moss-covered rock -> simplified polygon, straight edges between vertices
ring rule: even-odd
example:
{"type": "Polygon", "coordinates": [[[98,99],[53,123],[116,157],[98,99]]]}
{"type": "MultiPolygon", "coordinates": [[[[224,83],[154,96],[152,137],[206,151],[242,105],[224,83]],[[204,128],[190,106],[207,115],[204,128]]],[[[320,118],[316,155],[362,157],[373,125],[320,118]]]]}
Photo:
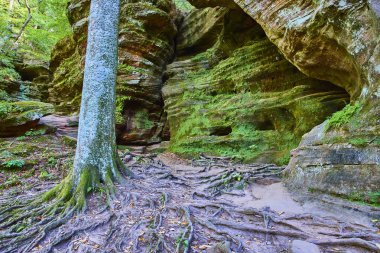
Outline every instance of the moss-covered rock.
{"type": "MultiPolygon", "coordinates": [[[[322,122],[334,112],[344,107],[348,100],[348,94],[343,90],[327,82],[315,80],[301,73],[280,54],[277,49],[265,36],[259,25],[241,12],[226,10],[222,16],[222,21],[215,19],[214,25],[219,27],[222,22],[223,27],[217,36],[207,30],[197,30],[198,22],[203,20],[198,15],[190,14],[185,21],[185,28],[196,32],[185,32],[181,35],[193,36],[214,41],[214,46],[194,56],[185,54],[194,50],[183,50],[184,54],[175,62],[168,66],[168,80],[163,89],[166,109],[170,126],[172,151],[186,155],[193,155],[201,153],[235,157],[247,161],[255,161],[283,163],[288,160],[290,150],[297,146],[302,136],[316,125],[322,122]]],[[[220,8],[210,10],[196,10],[206,17],[213,14],[220,15],[220,8]]],[[[190,48],[195,44],[191,39],[185,40],[190,48]]]]}
{"type": "Polygon", "coordinates": [[[53,113],[54,109],[53,105],[45,103],[33,101],[10,102],[0,101],[0,137],[16,136],[21,135],[32,128],[36,127],[40,118],[45,115],[53,113]]]}
{"type": "Polygon", "coordinates": [[[304,73],[309,76],[323,80],[327,80],[345,89],[351,95],[351,104],[346,106],[344,110],[335,114],[322,125],[315,127],[309,134],[305,135],[300,145],[294,152],[288,168],[288,185],[299,190],[309,189],[326,192],[347,197],[358,195],[364,196],[379,191],[380,182],[379,175],[380,160],[378,144],[380,111],[380,49],[379,45],[380,19],[378,4],[372,1],[302,1],[266,0],[251,1],[241,0],[234,0],[239,6],[262,26],[269,39],[276,45],[289,61],[304,73]]]}

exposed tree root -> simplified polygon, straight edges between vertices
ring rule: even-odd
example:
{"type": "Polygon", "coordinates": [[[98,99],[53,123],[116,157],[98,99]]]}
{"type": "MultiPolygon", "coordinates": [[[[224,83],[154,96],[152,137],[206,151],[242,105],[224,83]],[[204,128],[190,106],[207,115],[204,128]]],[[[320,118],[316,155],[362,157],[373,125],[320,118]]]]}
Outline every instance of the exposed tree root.
{"type": "Polygon", "coordinates": [[[308,241],[317,244],[326,252],[333,248],[339,252],[380,252],[377,244],[380,238],[375,228],[309,214],[280,214],[268,208],[258,209],[238,206],[231,200],[249,196],[249,188],[257,179],[268,178],[275,180],[283,168],[272,165],[247,165],[235,164],[224,158],[204,157],[191,163],[200,166],[191,170],[175,170],[146,155],[128,165],[134,171],[135,178],[114,185],[106,190],[88,181],[80,185],[85,186],[73,192],[66,191],[70,186],[69,180],[63,182],[44,194],[42,198],[33,201],[33,195],[29,195],[27,203],[24,197],[20,196],[21,201],[15,200],[0,210],[0,253],[27,252],[149,252],[172,253],[205,252],[208,248],[212,253],[212,247],[228,247],[235,252],[286,252],[291,241],[295,239],[308,241]],[[88,187],[97,187],[98,194],[91,195],[84,202],[88,187]],[[85,207],[84,203],[88,203],[86,211],[77,213],[85,207]]]}

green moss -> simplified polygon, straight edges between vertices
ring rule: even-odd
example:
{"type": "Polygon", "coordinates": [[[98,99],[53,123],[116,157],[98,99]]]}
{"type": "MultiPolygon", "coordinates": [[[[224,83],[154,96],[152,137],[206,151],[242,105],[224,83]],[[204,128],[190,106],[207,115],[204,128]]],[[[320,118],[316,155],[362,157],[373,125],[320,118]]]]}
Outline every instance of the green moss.
{"type": "Polygon", "coordinates": [[[0,184],[0,189],[7,189],[14,186],[20,185],[20,183],[21,183],[19,179],[16,175],[13,175],[7,179],[3,184],[0,184]]]}
{"type": "Polygon", "coordinates": [[[185,0],[174,0],[174,2],[177,8],[182,11],[184,12],[188,12],[192,10],[193,9],[195,8],[187,1],[185,0]]]}
{"type": "Polygon", "coordinates": [[[131,99],[131,97],[130,96],[118,95],[117,94],[116,101],[116,109],[115,114],[116,120],[116,124],[123,124],[125,123],[125,119],[123,115],[124,108],[125,104],[125,102],[131,99]]]}
{"type": "Polygon", "coordinates": [[[140,111],[136,112],[135,116],[136,124],[138,129],[151,129],[154,125],[154,123],[149,119],[149,115],[147,111],[143,110],[144,111],[140,111]]]}
{"type": "Polygon", "coordinates": [[[3,68],[2,69],[0,64],[0,80],[8,80],[13,81],[18,80],[20,79],[20,75],[12,68],[7,67],[3,68]]]}
{"type": "Polygon", "coordinates": [[[356,104],[348,104],[344,109],[333,114],[328,120],[324,130],[327,131],[331,129],[332,128],[340,128],[348,123],[352,118],[355,115],[359,112],[362,106],[359,102],[354,103],[356,104]]]}
{"type": "Polygon", "coordinates": [[[26,132],[25,135],[26,136],[38,136],[46,134],[46,129],[44,128],[42,129],[36,130],[32,129],[26,132]]]}
{"type": "Polygon", "coordinates": [[[291,160],[291,155],[288,153],[285,154],[285,155],[281,157],[277,160],[277,164],[281,166],[289,164],[290,158],[291,160]]]}
{"type": "Polygon", "coordinates": [[[67,136],[63,136],[62,139],[63,143],[68,146],[74,148],[75,148],[77,144],[77,140],[74,138],[67,136]]]}
{"type": "Polygon", "coordinates": [[[140,68],[133,66],[125,64],[119,64],[118,67],[118,72],[121,74],[146,74],[147,72],[147,70],[143,68],[140,68]]]}
{"type": "Polygon", "coordinates": [[[52,84],[53,86],[50,97],[52,101],[58,103],[57,108],[62,111],[68,111],[71,113],[76,110],[80,111],[79,110],[81,94],[84,73],[83,70],[82,58],[77,49],[72,54],[72,55],[67,58],[63,60],[54,73],[52,84]]]}
{"type": "Polygon", "coordinates": [[[45,180],[50,180],[54,178],[54,176],[53,176],[48,172],[44,170],[42,171],[41,172],[39,176],[40,179],[45,180]]]}
{"type": "Polygon", "coordinates": [[[368,192],[364,193],[362,192],[352,193],[348,196],[347,197],[348,200],[361,204],[368,204],[379,207],[380,205],[380,191],[376,192],[368,192]]]}
{"type": "Polygon", "coordinates": [[[13,109],[12,104],[8,102],[1,102],[0,100],[0,119],[3,119],[7,117],[7,115],[11,113],[13,109]]]}
{"type": "Polygon", "coordinates": [[[319,190],[320,189],[309,188],[308,191],[312,193],[327,193],[333,196],[341,199],[348,200],[357,204],[364,205],[368,205],[378,207],[380,207],[380,191],[374,192],[353,192],[347,195],[337,194],[319,190]]]}
{"type": "Polygon", "coordinates": [[[188,157],[192,157],[204,153],[220,156],[226,156],[245,161],[260,161],[271,162],[283,165],[288,164],[290,151],[298,145],[303,135],[322,122],[330,115],[344,106],[348,98],[347,94],[334,88],[331,84],[309,78],[300,72],[278,53],[277,48],[267,39],[256,36],[254,40],[244,44],[239,49],[227,48],[224,55],[216,46],[189,59],[175,64],[169,79],[163,89],[171,134],[170,150],[188,157]],[[179,67],[184,63],[184,71],[179,67]]]}
{"type": "Polygon", "coordinates": [[[351,144],[354,146],[360,147],[364,147],[368,145],[369,141],[365,139],[361,138],[356,138],[354,139],[350,139],[349,142],[351,144]]]}

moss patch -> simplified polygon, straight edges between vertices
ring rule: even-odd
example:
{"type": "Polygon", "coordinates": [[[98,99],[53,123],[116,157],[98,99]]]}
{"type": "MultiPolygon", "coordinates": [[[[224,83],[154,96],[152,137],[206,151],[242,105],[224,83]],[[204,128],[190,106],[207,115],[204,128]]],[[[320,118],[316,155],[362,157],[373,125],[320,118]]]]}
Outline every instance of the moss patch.
{"type": "Polygon", "coordinates": [[[174,72],[174,77],[168,80],[163,90],[166,108],[171,129],[171,140],[170,151],[189,157],[196,156],[201,153],[230,157],[247,162],[257,161],[272,162],[283,165],[289,161],[289,154],[298,144],[303,134],[322,122],[330,115],[344,106],[348,98],[347,94],[329,84],[306,77],[282,57],[277,50],[267,39],[263,39],[249,42],[244,46],[235,50],[230,56],[211,67],[207,62],[214,49],[209,50],[196,56],[189,61],[177,62],[170,71],[174,71],[184,64],[186,71],[174,72]]]}

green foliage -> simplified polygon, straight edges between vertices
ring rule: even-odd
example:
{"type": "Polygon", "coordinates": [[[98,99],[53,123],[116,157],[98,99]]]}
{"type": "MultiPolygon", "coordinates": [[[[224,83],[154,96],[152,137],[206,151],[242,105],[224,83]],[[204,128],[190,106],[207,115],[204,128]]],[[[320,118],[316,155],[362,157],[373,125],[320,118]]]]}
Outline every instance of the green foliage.
{"type": "Polygon", "coordinates": [[[44,170],[42,171],[41,172],[39,176],[40,179],[45,180],[50,180],[54,179],[54,176],[52,175],[48,172],[44,170]]]}
{"type": "Polygon", "coordinates": [[[380,204],[380,191],[376,191],[378,192],[370,192],[364,193],[360,192],[352,193],[347,197],[348,199],[348,200],[361,204],[368,204],[376,206],[379,206],[380,204]]]}
{"type": "Polygon", "coordinates": [[[32,129],[28,131],[25,134],[25,136],[29,136],[27,137],[33,136],[37,136],[44,135],[46,131],[45,129],[41,129],[37,130],[32,129]]]}
{"type": "Polygon", "coordinates": [[[188,240],[183,238],[180,236],[179,235],[176,239],[176,243],[177,247],[179,244],[180,249],[182,246],[183,248],[187,248],[188,246],[188,240]]]}
{"type": "Polygon", "coordinates": [[[131,99],[131,97],[129,96],[122,95],[118,95],[116,98],[116,109],[115,113],[116,121],[117,124],[122,124],[124,123],[124,119],[123,114],[125,102],[131,99]]]}
{"type": "Polygon", "coordinates": [[[359,102],[354,103],[356,104],[348,104],[344,109],[333,114],[328,120],[326,125],[324,129],[326,131],[330,130],[332,128],[340,128],[349,122],[352,117],[359,112],[362,106],[359,102]]]}
{"type": "Polygon", "coordinates": [[[349,143],[353,145],[353,146],[362,147],[366,146],[368,145],[368,141],[366,139],[360,138],[357,138],[349,140],[349,143]]]}
{"type": "Polygon", "coordinates": [[[3,167],[11,169],[17,168],[21,168],[25,165],[25,161],[20,159],[16,159],[18,160],[12,160],[2,163],[3,167]]]}
{"type": "Polygon", "coordinates": [[[21,30],[28,16],[28,11],[24,1],[15,1],[12,10],[9,5],[9,1],[5,1],[0,2],[0,39],[0,45],[6,45],[6,50],[2,50],[0,57],[2,60],[2,65],[12,68],[13,67],[3,63],[4,60],[10,62],[4,55],[13,58],[10,52],[15,47],[19,53],[30,59],[48,60],[50,56],[50,52],[55,43],[62,38],[70,33],[71,29],[66,16],[67,0],[30,0],[29,3],[31,10],[32,19],[25,29],[16,45],[14,39],[21,30]]]}
{"type": "Polygon", "coordinates": [[[9,188],[20,184],[20,180],[19,179],[16,175],[13,175],[7,179],[3,184],[0,184],[0,189],[7,189],[9,188]]]}
{"type": "Polygon", "coordinates": [[[13,65],[9,66],[4,66],[4,64],[2,64],[1,58],[6,59],[4,58],[9,58],[8,56],[4,55],[1,54],[1,51],[0,53],[0,67],[3,67],[1,68],[0,69],[0,80],[5,80],[14,81],[19,79],[20,77],[20,75],[14,70],[14,66],[13,65]]]}
{"type": "Polygon", "coordinates": [[[277,161],[278,165],[280,165],[281,166],[289,164],[289,162],[291,158],[290,154],[288,153],[285,154],[285,155],[278,159],[278,163],[277,161]]]}
{"type": "Polygon", "coordinates": [[[193,9],[195,8],[187,1],[185,0],[174,0],[174,2],[177,8],[182,11],[184,12],[188,12],[192,10],[193,9]]]}
{"type": "Polygon", "coordinates": [[[11,104],[7,102],[4,102],[0,101],[0,119],[4,119],[11,111],[12,113],[13,108],[11,104]]]}
{"type": "Polygon", "coordinates": [[[55,166],[57,164],[57,160],[54,156],[50,156],[52,157],[49,157],[47,162],[49,166],[55,166]]]}
{"type": "Polygon", "coordinates": [[[153,123],[149,118],[148,112],[146,111],[140,111],[136,112],[135,118],[137,126],[140,129],[150,129],[152,128],[154,124],[153,123]]]}
{"type": "Polygon", "coordinates": [[[378,192],[372,192],[368,193],[368,199],[370,203],[376,204],[380,204],[380,191],[376,191],[378,192]]]}

